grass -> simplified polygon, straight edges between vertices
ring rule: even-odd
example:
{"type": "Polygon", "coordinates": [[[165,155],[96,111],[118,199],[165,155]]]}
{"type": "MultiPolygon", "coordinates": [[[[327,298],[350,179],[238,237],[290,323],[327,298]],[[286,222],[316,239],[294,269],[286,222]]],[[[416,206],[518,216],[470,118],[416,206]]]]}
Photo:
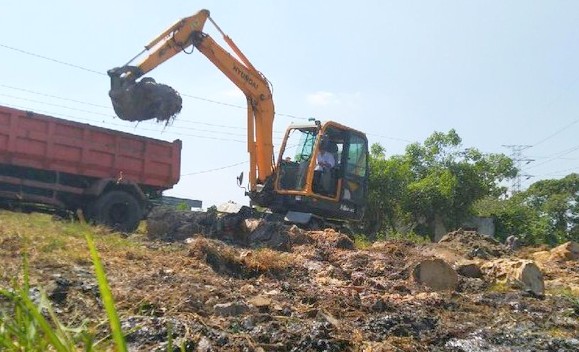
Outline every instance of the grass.
{"type": "MultiPolygon", "coordinates": [[[[40,301],[34,302],[30,295],[30,288],[28,261],[27,256],[23,255],[23,284],[15,282],[12,289],[0,289],[0,297],[9,302],[7,309],[4,304],[0,312],[2,319],[0,325],[0,346],[2,350],[11,351],[43,351],[51,349],[58,351],[76,351],[80,340],[92,346],[93,337],[87,329],[73,329],[65,327],[56,316],[45,294],[41,292],[40,301]]],[[[85,351],[92,351],[93,347],[87,347],[85,351]]]]}
{"type": "Polygon", "coordinates": [[[358,235],[354,235],[354,246],[356,249],[363,250],[367,249],[372,246],[372,242],[367,236],[360,234],[356,234],[358,235]]]}
{"type": "Polygon", "coordinates": [[[501,293],[505,293],[513,291],[513,287],[508,283],[506,282],[498,281],[493,283],[488,287],[487,291],[490,292],[501,293]]]}
{"type": "Polygon", "coordinates": [[[386,234],[382,233],[377,234],[373,240],[366,235],[362,234],[358,234],[354,235],[354,244],[355,248],[361,250],[365,250],[370,248],[374,242],[389,241],[400,241],[411,242],[417,244],[424,244],[431,243],[431,240],[427,237],[421,236],[412,232],[404,234],[398,233],[390,233],[386,234]]]}
{"type": "Polygon", "coordinates": [[[568,288],[562,288],[564,289],[550,290],[551,295],[552,294],[561,297],[561,298],[566,300],[571,304],[572,310],[569,315],[574,315],[575,317],[579,317],[579,295],[575,292],[568,288]]]}
{"type": "MultiPolygon", "coordinates": [[[[21,280],[13,279],[8,288],[0,287],[0,351],[67,351],[108,349],[100,345],[111,344],[110,337],[95,342],[94,332],[85,323],[75,327],[65,326],[58,318],[45,293],[40,289],[40,299],[33,299],[31,294],[35,289],[31,284],[29,258],[32,254],[37,261],[74,260],[85,255],[87,243],[99,288],[100,298],[103,303],[110,328],[114,350],[119,351],[128,351],[113,297],[93,237],[94,231],[99,232],[103,230],[78,223],[55,223],[49,217],[38,214],[20,214],[0,212],[0,254],[12,256],[18,255],[22,257],[21,280]],[[42,233],[38,233],[39,228],[43,229],[42,233]]],[[[10,277],[9,273],[3,272],[1,277],[10,277]]],[[[112,241],[112,245],[123,246],[118,242],[112,241]]],[[[111,241],[107,241],[110,247],[111,241]]]]}

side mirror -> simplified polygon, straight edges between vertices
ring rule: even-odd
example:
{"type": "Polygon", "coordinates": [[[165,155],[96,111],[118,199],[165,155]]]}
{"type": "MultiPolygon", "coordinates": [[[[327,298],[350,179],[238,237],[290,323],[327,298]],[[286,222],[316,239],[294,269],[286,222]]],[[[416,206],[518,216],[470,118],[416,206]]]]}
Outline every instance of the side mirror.
{"type": "Polygon", "coordinates": [[[240,188],[243,182],[244,175],[243,170],[237,178],[237,183],[240,188]]]}

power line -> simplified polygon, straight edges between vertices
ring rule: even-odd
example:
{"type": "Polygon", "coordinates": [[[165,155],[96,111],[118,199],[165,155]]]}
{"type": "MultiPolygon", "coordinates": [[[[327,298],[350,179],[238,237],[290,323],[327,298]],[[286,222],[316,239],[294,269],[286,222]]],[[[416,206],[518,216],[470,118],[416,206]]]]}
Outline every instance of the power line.
{"type": "Polygon", "coordinates": [[[412,143],[414,142],[406,139],[394,137],[392,137],[381,135],[376,134],[372,133],[366,133],[366,135],[371,136],[373,136],[387,139],[399,141],[410,143],[412,143]]]}
{"type": "Polygon", "coordinates": [[[116,116],[109,114],[108,114],[97,112],[66,106],[58,104],[50,103],[32,99],[13,96],[12,95],[4,94],[0,93],[0,96],[3,96],[8,98],[20,100],[29,102],[38,103],[51,106],[62,108],[75,111],[86,113],[103,116],[108,117],[115,118],[116,116]]]}
{"type": "MultiPolygon", "coordinates": [[[[203,135],[198,135],[188,134],[172,131],[166,133],[174,134],[173,135],[190,137],[203,139],[207,139],[221,141],[226,141],[242,143],[248,143],[244,140],[239,140],[227,138],[222,138],[214,137],[203,135]]],[[[43,113],[52,116],[60,116],[65,117],[72,118],[76,120],[85,121],[96,123],[97,121],[89,119],[81,118],[77,116],[70,115],[59,113],[55,113],[48,111],[40,109],[35,109],[35,112],[43,113]]],[[[23,110],[27,110],[27,107],[20,106],[12,104],[3,104],[2,105],[14,108],[23,110]]],[[[106,126],[115,126],[124,128],[128,127],[125,125],[117,124],[113,122],[106,122],[106,126]]],[[[156,132],[158,133],[160,131],[153,129],[141,128],[140,129],[144,131],[156,132]]]]}
{"type": "Polygon", "coordinates": [[[248,161],[245,161],[241,162],[229,165],[207,170],[200,171],[184,174],[180,175],[183,177],[184,176],[188,176],[206,173],[217,171],[229,168],[240,165],[248,163],[248,161]]]}
{"type": "MultiPolygon", "coordinates": [[[[561,173],[562,173],[566,172],[579,170],[579,166],[576,166],[576,167],[560,170],[554,171],[550,173],[544,174],[546,176],[561,176],[560,172],[561,173]]],[[[563,176],[565,176],[564,174],[563,176]]]]}
{"type": "MultiPolygon", "coordinates": [[[[56,63],[94,73],[106,76],[104,73],[81,66],[58,60],[52,58],[16,48],[6,45],[0,43],[0,46],[24,54],[50,61],[56,63]]],[[[180,94],[183,96],[198,100],[235,108],[240,109],[245,109],[248,107],[218,101],[210,99],[189,94],[180,94]]],[[[283,113],[275,113],[276,116],[281,116],[301,120],[309,120],[309,118],[283,113]]],[[[412,143],[412,141],[406,139],[374,134],[367,134],[383,138],[405,142],[412,143]]],[[[65,98],[58,98],[85,104],[93,105],[89,103],[85,103],[65,98]]],[[[36,94],[43,94],[23,89],[18,90],[27,91],[36,94]]],[[[10,86],[0,85],[12,89],[19,89],[10,86]]],[[[95,104],[95,106],[104,107],[104,106],[95,104]]],[[[216,126],[220,128],[224,126],[216,126]]],[[[276,132],[277,133],[284,133],[282,132],[276,132]]]]}
{"type": "Polygon", "coordinates": [[[572,147],[562,151],[554,154],[548,159],[532,166],[529,168],[535,168],[537,167],[553,161],[559,159],[561,156],[569,154],[577,150],[579,150],[579,145],[572,147]]]}
{"type": "Polygon", "coordinates": [[[20,88],[2,84],[0,84],[0,87],[8,88],[10,89],[19,91],[33,94],[51,98],[68,101],[100,108],[110,109],[110,106],[101,105],[82,101],[77,100],[63,97],[47,94],[27,89],[20,88]]]}
{"type": "MultiPolygon", "coordinates": [[[[8,97],[8,98],[47,105],[60,108],[86,113],[107,117],[116,118],[115,115],[108,114],[82,109],[72,107],[58,104],[50,103],[33,99],[19,97],[11,95],[5,94],[0,93],[0,96],[8,97]]],[[[164,128],[173,129],[181,129],[190,130],[198,132],[212,133],[241,137],[245,137],[245,134],[234,133],[221,131],[217,131],[187,127],[177,127],[172,125],[168,125],[164,128]]],[[[208,124],[200,123],[214,127],[226,127],[221,125],[208,124]]],[[[74,117],[75,119],[87,121],[95,121],[90,119],[85,119],[77,117],[74,117]]],[[[231,126],[230,128],[240,129],[240,127],[235,127],[231,126]]],[[[276,133],[281,133],[283,132],[273,131],[276,133]]],[[[61,99],[67,100],[65,97],[61,99]]]]}
{"type": "Polygon", "coordinates": [[[0,43],[0,46],[14,51],[39,58],[50,61],[67,66],[68,66],[93,73],[105,76],[107,75],[103,73],[102,72],[90,69],[77,65],[66,62],[48,57],[23,50],[6,45],[0,43]]]}
{"type": "Polygon", "coordinates": [[[534,147],[550,139],[566,130],[575,124],[579,123],[579,119],[576,120],[566,125],[550,135],[544,138],[532,145],[534,147]]]}
{"type": "MultiPolygon", "coordinates": [[[[0,88],[1,87],[23,92],[37,95],[76,103],[100,108],[111,109],[111,107],[103,105],[72,99],[31,90],[12,86],[3,84],[0,84],[0,88]]],[[[187,123],[196,124],[214,127],[234,129],[238,130],[245,127],[227,125],[219,124],[215,124],[203,122],[186,119],[185,120],[179,119],[177,123],[187,123]]],[[[42,104],[50,104],[57,107],[63,107],[61,108],[71,109],[70,107],[48,103],[41,101],[35,100],[3,94],[0,94],[9,97],[16,99],[22,100],[26,100],[42,104]]],[[[79,111],[106,116],[110,116],[116,118],[114,115],[98,113],[90,111],[83,110],[79,110],[79,111]]],[[[275,133],[285,133],[282,131],[272,131],[275,133]]],[[[210,101],[211,100],[205,99],[200,100],[210,101]]]]}
{"type": "MultiPolygon", "coordinates": [[[[52,58],[16,48],[0,43],[0,47],[2,47],[24,54],[39,58],[63,65],[94,73],[99,74],[97,75],[108,76],[102,72],[91,69],[52,58]]],[[[241,106],[222,102],[188,94],[180,94],[187,97],[212,103],[237,108],[246,109],[246,107],[241,106]]],[[[301,117],[289,114],[280,113],[276,113],[277,116],[282,116],[296,119],[305,120],[309,119],[305,117],[301,117]]]]}

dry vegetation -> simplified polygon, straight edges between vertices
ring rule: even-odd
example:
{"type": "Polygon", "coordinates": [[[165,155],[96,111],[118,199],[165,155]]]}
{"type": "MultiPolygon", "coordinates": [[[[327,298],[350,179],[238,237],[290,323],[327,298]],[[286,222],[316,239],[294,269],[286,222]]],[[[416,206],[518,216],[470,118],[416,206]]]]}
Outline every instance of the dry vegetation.
{"type": "Polygon", "coordinates": [[[86,322],[97,338],[106,338],[109,332],[84,233],[92,232],[110,284],[129,348],[136,351],[167,350],[169,344],[191,351],[390,351],[571,351],[579,348],[576,332],[579,328],[579,268],[577,260],[544,253],[537,262],[544,275],[546,291],[544,296],[537,296],[507,281],[502,282],[494,278],[458,276],[457,286],[451,290],[436,291],[416,281],[412,274],[416,264],[438,257],[454,266],[462,259],[486,261],[482,251],[492,258],[532,259],[537,251],[526,248],[514,253],[495,243],[458,233],[456,239],[437,244],[419,244],[403,241],[380,242],[357,249],[342,236],[332,231],[305,233],[292,228],[294,243],[289,251],[234,245],[212,238],[193,235],[184,241],[166,242],[148,239],[144,225],[136,233],[127,236],[40,214],[24,214],[0,211],[0,287],[7,288],[22,276],[22,256],[25,252],[29,257],[32,288],[45,290],[60,320],[67,325],[74,327],[86,322]]]}

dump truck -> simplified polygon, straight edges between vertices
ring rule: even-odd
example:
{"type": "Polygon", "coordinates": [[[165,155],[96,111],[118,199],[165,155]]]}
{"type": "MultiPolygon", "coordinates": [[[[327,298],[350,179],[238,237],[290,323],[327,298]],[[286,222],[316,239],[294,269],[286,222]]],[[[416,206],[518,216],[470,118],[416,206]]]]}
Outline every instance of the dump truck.
{"type": "Polygon", "coordinates": [[[171,188],[179,181],[182,143],[179,139],[171,142],[150,138],[13,108],[0,106],[0,203],[9,204],[41,205],[48,209],[71,212],[78,214],[80,210],[87,221],[108,226],[116,230],[127,232],[135,230],[141,220],[145,218],[155,201],[162,197],[162,192],[171,188]]]}

